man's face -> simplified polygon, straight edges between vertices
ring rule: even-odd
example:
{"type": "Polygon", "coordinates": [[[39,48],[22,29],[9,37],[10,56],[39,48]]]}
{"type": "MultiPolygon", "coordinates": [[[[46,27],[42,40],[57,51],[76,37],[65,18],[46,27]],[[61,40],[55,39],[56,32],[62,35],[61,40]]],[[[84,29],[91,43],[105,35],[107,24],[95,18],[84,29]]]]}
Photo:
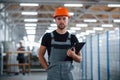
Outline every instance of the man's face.
{"type": "Polygon", "coordinates": [[[59,16],[55,18],[56,23],[58,27],[58,29],[61,29],[62,30],[66,28],[67,27],[69,18],[66,16],[59,16]]]}

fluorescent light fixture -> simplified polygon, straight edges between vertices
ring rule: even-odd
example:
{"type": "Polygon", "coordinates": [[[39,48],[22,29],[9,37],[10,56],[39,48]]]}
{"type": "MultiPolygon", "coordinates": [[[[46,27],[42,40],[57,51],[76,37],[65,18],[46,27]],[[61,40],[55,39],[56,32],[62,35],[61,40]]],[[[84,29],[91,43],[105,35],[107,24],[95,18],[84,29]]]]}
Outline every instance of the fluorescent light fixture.
{"type": "Polygon", "coordinates": [[[37,24],[27,23],[26,22],[25,26],[37,26],[37,24]]]}
{"type": "Polygon", "coordinates": [[[113,22],[118,23],[120,23],[120,19],[114,19],[113,22]]]}
{"type": "Polygon", "coordinates": [[[35,27],[25,27],[25,29],[32,29],[33,30],[37,28],[35,27]]]}
{"type": "Polygon", "coordinates": [[[35,12],[23,12],[20,14],[25,15],[37,15],[39,13],[35,12]]]}
{"type": "Polygon", "coordinates": [[[20,3],[20,6],[39,6],[39,4],[35,3],[20,3]]]}
{"type": "Polygon", "coordinates": [[[76,27],[88,27],[88,24],[76,24],[76,27]]]}
{"type": "Polygon", "coordinates": [[[50,24],[50,26],[57,26],[57,24],[50,24]]]}
{"type": "Polygon", "coordinates": [[[69,15],[73,16],[75,14],[73,12],[69,12],[69,15]]]}
{"type": "Polygon", "coordinates": [[[108,7],[120,7],[120,4],[108,4],[108,7]]]}
{"type": "Polygon", "coordinates": [[[64,6],[69,7],[83,7],[83,4],[64,4],[64,6]]]}
{"type": "Polygon", "coordinates": [[[97,22],[97,20],[95,19],[84,19],[84,22],[97,22]]]}
{"type": "Polygon", "coordinates": [[[103,27],[94,27],[93,30],[103,30],[103,27]]]}
{"type": "Polygon", "coordinates": [[[103,24],[100,26],[105,27],[113,27],[113,25],[111,24],[103,24]]]}
{"type": "Polygon", "coordinates": [[[39,20],[37,19],[24,19],[24,22],[37,22],[39,20]]]}
{"type": "Polygon", "coordinates": [[[52,26],[53,27],[48,27],[49,30],[54,30],[58,28],[55,26],[54,27],[52,26]]]}
{"type": "Polygon", "coordinates": [[[81,30],[81,28],[79,27],[71,27],[70,30],[81,30]]]}
{"type": "Polygon", "coordinates": [[[26,30],[26,33],[29,34],[35,34],[36,32],[36,30],[26,30]]]}
{"type": "Polygon", "coordinates": [[[44,32],[49,32],[47,33],[54,31],[52,30],[47,30],[44,32]]]}

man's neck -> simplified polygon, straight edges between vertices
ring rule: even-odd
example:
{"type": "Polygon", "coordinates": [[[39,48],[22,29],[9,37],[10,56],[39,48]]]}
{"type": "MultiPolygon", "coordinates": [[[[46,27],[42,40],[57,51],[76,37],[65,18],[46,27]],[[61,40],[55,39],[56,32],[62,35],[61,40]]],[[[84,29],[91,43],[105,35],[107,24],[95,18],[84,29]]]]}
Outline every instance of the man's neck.
{"type": "Polygon", "coordinates": [[[65,34],[66,33],[66,29],[60,30],[61,29],[57,29],[56,32],[60,34],[65,34]]]}

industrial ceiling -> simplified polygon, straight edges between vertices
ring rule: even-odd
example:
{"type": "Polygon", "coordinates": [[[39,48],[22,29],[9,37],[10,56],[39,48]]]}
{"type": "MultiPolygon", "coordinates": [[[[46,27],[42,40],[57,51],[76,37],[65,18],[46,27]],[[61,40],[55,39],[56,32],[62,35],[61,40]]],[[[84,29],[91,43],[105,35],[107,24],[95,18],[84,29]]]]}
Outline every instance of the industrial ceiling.
{"type": "Polygon", "coordinates": [[[108,30],[112,30],[116,27],[120,27],[120,22],[118,23],[113,22],[114,19],[120,19],[120,7],[109,7],[106,5],[111,4],[120,4],[120,0],[0,0],[0,4],[4,5],[0,7],[0,11],[1,13],[5,13],[5,16],[2,16],[1,14],[1,19],[5,20],[6,24],[13,28],[15,30],[17,30],[17,32],[20,36],[22,38],[23,36],[27,36],[25,28],[25,23],[24,19],[38,19],[38,21],[36,22],[28,22],[31,23],[35,23],[37,24],[36,29],[35,38],[35,42],[37,42],[39,41],[41,37],[50,26],[50,24],[54,23],[53,16],[52,18],[55,9],[60,6],[64,6],[64,4],[83,4],[83,6],[81,7],[67,7],[69,11],[74,13],[73,17],[72,15],[71,17],[69,25],[68,30],[72,27],[76,27],[76,24],[88,24],[88,27],[81,27],[81,30],[78,30],[74,33],[77,34],[81,34],[79,33],[84,32],[87,30],[91,30],[95,27],[101,27],[101,24],[113,24],[113,27],[108,28],[104,28],[104,30],[103,31],[99,31],[97,32],[102,32],[108,30]],[[20,6],[20,3],[37,3],[40,5],[38,6],[20,6]],[[20,14],[23,12],[36,12],[39,14],[35,15],[24,15],[20,14]],[[95,19],[98,21],[94,22],[84,22],[85,19],[95,19]]]}

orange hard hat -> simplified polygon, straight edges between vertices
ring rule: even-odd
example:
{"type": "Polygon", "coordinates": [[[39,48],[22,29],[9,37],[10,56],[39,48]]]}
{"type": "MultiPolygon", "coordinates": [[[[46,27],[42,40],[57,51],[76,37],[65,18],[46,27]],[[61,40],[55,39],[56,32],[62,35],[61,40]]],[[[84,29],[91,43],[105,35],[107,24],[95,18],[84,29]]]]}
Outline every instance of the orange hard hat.
{"type": "Polygon", "coordinates": [[[58,16],[68,16],[70,19],[70,16],[67,8],[63,7],[58,7],[55,11],[53,17],[54,18],[58,16]]]}

